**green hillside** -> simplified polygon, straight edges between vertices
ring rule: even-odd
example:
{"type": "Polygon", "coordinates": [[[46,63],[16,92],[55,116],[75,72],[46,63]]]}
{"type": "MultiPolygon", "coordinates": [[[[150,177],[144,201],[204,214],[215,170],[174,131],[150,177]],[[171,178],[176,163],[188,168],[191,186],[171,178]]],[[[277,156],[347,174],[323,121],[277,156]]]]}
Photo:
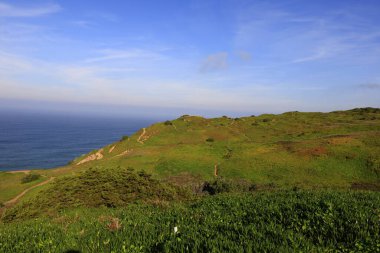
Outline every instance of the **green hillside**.
{"type": "Polygon", "coordinates": [[[132,169],[152,175],[153,179],[166,181],[178,186],[188,186],[193,190],[198,190],[204,182],[222,178],[242,183],[265,189],[316,188],[379,190],[380,186],[380,109],[372,108],[360,108],[347,111],[324,113],[289,112],[278,115],[268,114],[238,118],[221,117],[208,119],[196,116],[185,115],[175,120],[157,123],[140,130],[131,136],[125,136],[116,142],[71,161],[67,166],[48,170],[37,170],[32,173],[43,175],[39,180],[26,184],[21,183],[24,173],[0,173],[0,183],[4,185],[0,198],[1,202],[5,203],[15,197],[30,186],[37,185],[32,191],[25,193],[21,201],[38,194],[41,189],[48,188],[50,184],[42,186],[44,181],[56,178],[56,185],[63,181],[58,179],[65,176],[77,177],[90,168],[99,168],[109,174],[121,169],[132,169]]]}
{"type": "Polygon", "coordinates": [[[78,158],[73,161],[67,170],[78,171],[97,166],[106,167],[129,167],[148,172],[156,178],[171,178],[181,181],[185,177],[198,177],[208,181],[216,175],[227,178],[243,178],[259,185],[274,184],[279,187],[297,186],[302,187],[372,187],[378,185],[380,177],[380,109],[364,108],[327,113],[313,113],[289,112],[278,115],[266,114],[258,116],[235,118],[224,117],[208,119],[195,116],[183,116],[175,120],[158,123],[141,130],[129,137],[125,137],[117,142],[78,158]]]}
{"type": "Polygon", "coordinates": [[[68,250],[87,252],[248,252],[298,251],[313,252],[377,252],[379,248],[380,172],[380,109],[363,108],[329,113],[312,113],[290,112],[278,115],[269,114],[238,118],[223,117],[210,119],[186,115],[174,120],[154,124],[116,142],[77,158],[64,167],[47,170],[36,170],[32,172],[0,173],[1,192],[0,219],[0,252],[23,252],[27,251],[64,252],[68,250]]]}

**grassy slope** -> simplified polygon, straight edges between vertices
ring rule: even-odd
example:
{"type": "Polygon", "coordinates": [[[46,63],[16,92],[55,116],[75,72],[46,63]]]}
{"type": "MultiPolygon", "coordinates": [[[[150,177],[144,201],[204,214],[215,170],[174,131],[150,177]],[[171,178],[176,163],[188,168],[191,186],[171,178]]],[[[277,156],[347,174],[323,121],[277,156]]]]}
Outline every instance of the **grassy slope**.
{"type": "Polygon", "coordinates": [[[25,177],[26,174],[22,172],[18,173],[12,173],[0,172],[0,203],[2,203],[16,196],[20,193],[26,189],[43,181],[47,179],[43,177],[39,179],[28,183],[21,183],[22,178],[25,177]]]}
{"type": "MultiPolygon", "coordinates": [[[[235,119],[225,117],[210,119],[193,116],[187,116],[171,121],[172,125],[158,123],[148,127],[143,137],[149,137],[142,144],[137,141],[144,130],[140,130],[129,138],[109,145],[103,148],[103,158],[78,165],[74,165],[96,151],[78,158],[70,166],[49,170],[41,170],[35,172],[51,177],[58,177],[75,174],[88,168],[97,166],[106,167],[132,167],[138,170],[143,169],[157,178],[164,178],[179,175],[193,175],[208,181],[214,177],[214,166],[218,163],[218,174],[223,177],[248,179],[257,184],[266,184],[273,183],[281,187],[299,186],[304,188],[313,187],[349,187],[352,183],[379,184],[380,166],[380,109],[361,109],[327,113],[310,113],[290,112],[278,115],[261,115],[257,117],[246,117],[235,119]],[[212,138],[215,142],[206,142],[207,138],[212,138]],[[131,152],[123,154],[127,149],[131,152]]],[[[26,188],[38,182],[22,185],[20,183],[21,173],[13,174],[0,173],[0,203],[10,199],[26,188]]]]}
{"type": "MultiPolygon", "coordinates": [[[[274,183],[280,186],[323,187],[349,187],[353,182],[379,184],[380,166],[380,110],[361,110],[325,113],[309,113],[291,112],[278,115],[262,115],[258,117],[246,117],[235,119],[225,117],[210,119],[192,116],[187,116],[171,121],[172,125],[161,123],[154,124],[146,129],[147,140],[142,144],[137,141],[143,130],[140,130],[128,139],[103,147],[104,158],[68,168],[66,170],[81,170],[96,166],[121,166],[143,169],[159,178],[186,173],[200,176],[205,179],[211,179],[214,175],[214,166],[218,164],[218,174],[225,177],[236,178],[244,178],[260,184],[274,183]],[[206,142],[207,138],[213,138],[214,142],[206,142]],[[131,151],[127,154],[122,154],[127,150],[131,151]]],[[[75,160],[73,164],[77,163],[88,156],[84,156],[75,160]]]]}

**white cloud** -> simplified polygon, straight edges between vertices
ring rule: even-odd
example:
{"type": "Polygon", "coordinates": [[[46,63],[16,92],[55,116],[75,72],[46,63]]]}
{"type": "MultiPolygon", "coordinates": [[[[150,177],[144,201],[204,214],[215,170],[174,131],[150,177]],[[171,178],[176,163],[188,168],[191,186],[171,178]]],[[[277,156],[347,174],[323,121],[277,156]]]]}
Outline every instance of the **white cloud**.
{"type": "Polygon", "coordinates": [[[365,89],[380,89],[380,83],[362,83],[364,84],[357,85],[357,87],[365,89]]]}
{"type": "Polygon", "coordinates": [[[251,61],[252,60],[252,56],[251,53],[250,53],[246,51],[239,51],[237,54],[240,60],[247,62],[251,61]]]}
{"type": "Polygon", "coordinates": [[[296,59],[295,59],[291,62],[296,63],[300,63],[312,61],[319,60],[324,58],[328,55],[327,51],[322,48],[318,50],[317,51],[317,52],[309,56],[304,57],[296,59]]]}
{"type": "Polygon", "coordinates": [[[56,4],[50,4],[42,6],[25,7],[21,7],[0,2],[0,17],[36,17],[45,15],[55,13],[61,10],[61,9],[60,5],[56,4]]]}
{"type": "Polygon", "coordinates": [[[151,51],[139,49],[120,50],[110,49],[105,49],[98,52],[102,55],[84,60],[88,63],[93,63],[112,60],[134,59],[138,58],[141,59],[147,59],[154,60],[161,59],[162,55],[159,54],[151,51]]]}
{"type": "Polygon", "coordinates": [[[228,56],[227,52],[218,52],[220,53],[213,54],[208,56],[203,62],[200,68],[200,72],[204,73],[207,72],[211,72],[226,69],[228,64],[227,63],[227,56],[228,56]]]}
{"type": "Polygon", "coordinates": [[[378,42],[379,34],[378,27],[372,24],[371,20],[364,17],[354,15],[355,11],[346,11],[343,17],[341,13],[332,11],[322,14],[314,13],[314,15],[309,15],[300,11],[292,11],[290,7],[286,12],[281,10],[284,6],[266,3],[264,4],[255,4],[252,9],[241,10],[234,40],[236,49],[245,48],[249,48],[258,58],[277,63],[302,63],[329,59],[329,62],[337,61],[346,62],[350,58],[355,62],[368,60],[379,56],[379,40],[378,42]]]}

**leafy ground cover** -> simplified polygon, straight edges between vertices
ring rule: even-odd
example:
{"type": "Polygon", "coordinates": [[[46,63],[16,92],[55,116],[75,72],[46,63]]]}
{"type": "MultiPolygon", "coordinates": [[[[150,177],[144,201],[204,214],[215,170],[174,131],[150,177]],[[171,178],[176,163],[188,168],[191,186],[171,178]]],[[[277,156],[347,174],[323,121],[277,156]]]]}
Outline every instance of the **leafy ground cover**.
{"type": "Polygon", "coordinates": [[[0,252],[64,252],[70,250],[76,250],[80,252],[244,252],[337,252],[380,252],[380,194],[375,192],[308,191],[277,191],[275,192],[257,192],[249,194],[224,194],[202,198],[198,201],[187,203],[176,202],[165,205],[132,204],[123,208],[79,208],[63,211],[55,216],[15,222],[0,226],[0,252]]]}

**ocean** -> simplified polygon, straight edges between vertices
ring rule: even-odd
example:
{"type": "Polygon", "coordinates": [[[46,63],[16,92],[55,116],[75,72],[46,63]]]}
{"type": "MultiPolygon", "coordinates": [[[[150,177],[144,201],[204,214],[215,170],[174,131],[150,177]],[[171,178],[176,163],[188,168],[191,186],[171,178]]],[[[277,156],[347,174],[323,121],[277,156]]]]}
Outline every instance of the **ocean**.
{"type": "Polygon", "coordinates": [[[158,119],[119,118],[102,116],[92,117],[88,116],[43,114],[39,113],[8,112],[0,111],[0,171],[12,170],[41,169],[51,168],[65,165],[76,157],[102,147],[118,140],[125,135],[131,135],[143,127],[147,127],[158,119]]]}

